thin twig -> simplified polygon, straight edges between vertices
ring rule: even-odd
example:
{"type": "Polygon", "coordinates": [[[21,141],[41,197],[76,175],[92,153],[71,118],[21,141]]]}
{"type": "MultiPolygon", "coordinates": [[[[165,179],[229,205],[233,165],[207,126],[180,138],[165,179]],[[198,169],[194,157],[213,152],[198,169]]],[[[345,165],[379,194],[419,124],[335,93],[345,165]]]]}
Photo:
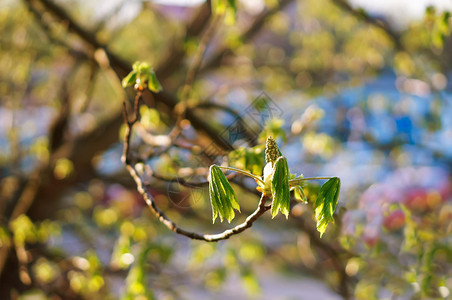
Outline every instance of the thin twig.
{"type": "Polygon", "coordinates": [[[176,111],[177,119],[176,124],[173,129],[170,133],[169,136],[173,138],[179,135],[182,130],[180,124],[185,117],[188,106],[189,95],[191,90],[197,73],[201,65],[204,54],[207,46],[209,42],[212,38],[214,34],[218,24],[221,18],[217,15],[212,19],[203,35],[202,36],[195,54],[187,72],[186,78],[183,89],[180,103],[176,107],[181,111],[176,111]]]}
{"type": "Polygon", "coordinates": [[[132,128],[135,123],[139,120],[139,111],[138,107],[141,100],[142,95],[142,91],[138,90],[133,104],[133,119],[129,121],[127,110],[127,106],[125,100],[123,103],[123,113],[124,121],[125,121],[127,125],[124,139],[125,139],[124,143],[124,147],[123,151],[122,160],[124,163],[128,164],[130,148],[130,141],[132,134],[132,128]]]}
{"type": "Polygon", "coordinates": [[[80,106],[78,112],[81,113],[85,113],[88,108],[92,100],[96,85],[97,77],[99,70],[98,65],[92,62],[90,65],[90,68],[88,77],[88,81],[85,93],[84,94],[84,98],[81,105],[80,106]]]}
{"type": "MultiPolygon", "coordinates": [[[[198,182],[192,182],[187,179],[184,177],[171,177],[165,176],[152,172],[151,176],[159,180],[171,183],[177,183],[183,186],[188,187],[204,187],[208,185],[208,181],[198,182]]],[[[233,173],[231,173],[226,176],[228,180],[235,178],[237,174],[233,173]]]]}
{"type": "MultiPolygon", "coordinates": [[[[97,39],[95,33],[87,30],[59,5],[50,0],[23,0],[26,4],[39,3],[44,8],[37,13],[35,18],[39,19],[39,15],[49,13],[57,18],[56,19],[67,24],[67,30],[74,33],[91,47],[83,52],[84,57],[99,64],[99,61],[94,58],[91,49],[101,49],[107,57],[106,61],[115,72],[120,80],[129,73],[130,69],[131,63],[125,60],[115,53],[109,50],[106,45],[97,39]]],[[[204,133],[220,148],[226,150],[233,150],[232,146],[218,135],[220,133],[191,111],[187,109],[185,118],[189,120],[193,127],[197,130],[204,133]]],[[[210,7],[208,1],[202,7],[199,13],[201,17],[193,19],[195,20],[187,26],[187,37],[192,37],[198,35],[203,29],[210,14],[210,7]]],[[[169,51],[169,63],[177,65],[169,67],[164,64],[156,70],[159,79],[163,80],[169,76],[180,67],[180,61],[185,53],[180,53],[173,49],[169,51]],[[166,74],[162,76],[161,71],[166,74]]],[[[146,97],[148,98],[152,95],[157,102],[166,106],[170,109],[174,109],[178,102],[174,96],[164,91],[157,93],[147,93],[146,97]]],[[[115,125],[121,122],[120,114],[111,118],[115,125]]],[[[92,131],[95,134],[103,130],[103,127],[92,131]]],[[[63,45],[69,49],[72,50],[71,45],[63,45]]],[[[48,35],[47,29],[43,31],[48,35]]],[[[109,142],[113,142],[112,138],[109,142]]]]}
{"type": "Polygon", "coordinates": [[[135,99],[132,120],[129,120],[126,104],[123,107],[124,119],[127,125],[126,132],[124,139],[124,147],[122,161],[124,162],[129,173],[136,183],[138,192],[140,193],[151,211],[158,219],[162,224],[175,233],[183,235],[192,239],[201,240],[209,242],[214,242],[230,238],[232,236],[242,232],[248,228],[250,228],[255,221],[268,210],[269,210],[271,206],[265,204],[266,200],[266,196],[262,193],[258,206],[254,212],[246,218],[244,222],[231,229],[225,230],[224,232],[216,234],[204,234],[188,231],[179,227],[158,208],[152,196],[145,187],[144,181],[143,180],[134,167],[129,156],[130,146],[130,142],[132,134],[132,128],[139,118],[138,104],[140,101],[142,95],[139,90],[135,99]]]}
{"type": "Polygon", "coordinates": [[[306,177],[304,178],[300,178],[289,180],[289,184],[293,186],[294,185],[298,185],[302,183],[303,181],[316,180],[328,180],[332,178],[333,177],[306,177]]]}
{"type": "MultiPolygon", "coordinates": [[[[186,54],[187,54],[179,39],[175,39],[174,43],[169,47],[168,53],[167,57],[163,59],[156,70],[157,77],[162,80],[163,80],[169,77],[177,70],[179,70],[184,61],[186,54]]],[[[211,17],[211,10],[210,1],[205,1],[199,8],[192,18],[185,27],[185,32],[183,35],[185,40],[196,38],[203,32],[208,25],[211,17]]]]}
{"type": "Polygon", "coordinates": [[[251,173],[237,168],[225,166],[218,166],[218,167],[223,169],[228,170],[242,174],[246,176],[248,176],[254,179],[262,184],[265,184],[265,182],[259,177],[251,173]]]}
{"type": "Polygon", "coordinates": [[[151,211],[158,219],[162,224],[175,233],[183,235],[192,239],[203,240],[209,242],[215,242],[229,238],[234,235],[242,232],[248,228],[250,228],[255,221],[268,210],[271,208],[265,204],[266,195],[262,195],[257,209],[250,215],[247,218],[244,222],[231,229],[225,230],[224,232],[216,234],[202,234],[185,230],[179,227],[157,207],[154,200],[150,194],[145,188],[141,178],[130,164],[127,164],[126,167],[130,174],[137,184],[137,189],[144,199],[151,211]]]}
{"type": "Polygon", "coordinates": [[[185,102],[188,100],[189,93],[198,71],[201,65],[204,54],[207,46],[209,42],[212,38],[214,34],[218,24],[221,19],[217,14],[211,21],[211,22],[204,33],[200,41],[196,52],[193,58],[193,60],[187,72],[186,78],[181,99],[185,102]]]}
{"type": "Polygon", "coordinates": [[[44,32],[49,40],[49,42],[54,44],[59,45],[67,49],[72,57],[80,58],[89,59],[89,56],[84,52],[76,49],[70,45],[67,41],[56,35],[54,31],[52,31],[50,27],[50,23],[45,19],[47,18],[42,18],[43,12],[35,7],[36,4],[35,1],[31,1],[23,0],[23,1],[29,10],[33,15],[35,19],[41,27],[44,32]]]}

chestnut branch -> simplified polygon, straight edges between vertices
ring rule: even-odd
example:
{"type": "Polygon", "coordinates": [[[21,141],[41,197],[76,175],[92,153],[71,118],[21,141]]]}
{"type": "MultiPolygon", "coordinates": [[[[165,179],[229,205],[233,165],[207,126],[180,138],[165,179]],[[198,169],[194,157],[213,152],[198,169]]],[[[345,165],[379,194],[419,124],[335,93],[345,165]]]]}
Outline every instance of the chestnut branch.
{"type": "Polygon", "coordinates": [[[244,222],[232,228],[217,234],[204,234],[185,230],[180,227],[165,214],[156,204],[155,200],[146,188],[142,178],[135,169],[135,164],[130,156],[130,143],[133,132],[133,127],[139,120],[139,104],[141,100],[142,91],[138,90],[135,99],[133,107],[133,115],[131,121],[127,112],[126,102],[124,102],[123,110],[124,114],[124,118],[127,126],[124,138],[124,144],[122,160],[131,176],[134,180],[137,186],[137,190],[141,195],[152,213],[156,216],[158,220],[170,230],[176,233],[192,239],[201,240],[209,242],[215,242],[227,239],[232,236],[240,233],[251,227],[256,220],[272,207],[266,204],[267,195],[262,194],[256,210],[246,218],[244,222]]]}

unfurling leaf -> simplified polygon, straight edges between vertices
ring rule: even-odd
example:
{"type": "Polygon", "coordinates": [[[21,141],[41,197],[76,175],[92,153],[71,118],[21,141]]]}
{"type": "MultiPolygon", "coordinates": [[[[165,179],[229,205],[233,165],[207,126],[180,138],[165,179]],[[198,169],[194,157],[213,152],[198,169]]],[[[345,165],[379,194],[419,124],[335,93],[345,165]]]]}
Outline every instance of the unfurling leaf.
{"type": "Polygon", "coordinates": [[[136,61],[132,66],[133,71],[134,71],[138,72],[139,68],[142,63],[140,61],[136,61]]]}
{"type": "Polygon", "coordinates": [[[135,86],[135,89],[142,90],[147,87],[150,91],[158,93],[162,88],[160,83],[157,78],[155,73],[148,63],[136,61],[133,65],[133,69],[122,81],[122,86],[125,88],[129,86],[135,86]]]}
{"type": "Polygon", "coordinates": [[[208,182],[209,180],[209,193],[212,207],[213,219],[213,223],[218,215],[222,222],[224,217],[230,222],[235,216],[234,208],[240,212],[240,208],[235,194],[225,175],[223,173],[218,166],[212,165],[210,168],[208,182]]]}
{"type": "Polygon", "coordinates": [[[134,85],[137,77],[137,72],[135,71],[131,71],[124,79],[123,77],[122,84],[123,88],[134,85]]]}
{"type": "Polygon", "coordinates": [[[273,198],[271,211],[273,219],[277,214],[279,210],[288,218],[289,213],[290,209],[290,199],[289,178],[290,174],[286,158],[281,156],[276,161],[274,167],[273,175],[271,185],[272,196],[273,198]]]}
{"type": "Polygon", "coordinates": [[[264,168],[263,175],[263,183],[258,183],[260,186],[260,190],[263,194],[267,196],[271,196],[272,194],[272,182],[274,167],[273,169],[272,163],[267,163],[264,168]]]}
{"type": "Polygon", "coordinates": [[[298,185],[298,186],[295,187],[294,192],[294,196],[296,200],[303,201],[305,203],[309,202],[308,201],[306,195],[305,195],[302,187],[298,185]]]}
{"type": "Polygon", "coordinates": [[[151,69],[148,73],[148,87],[152,92],[156,92],[156,93],[162,90],[162,87],[156,76],[155,72],[152,70],[151,69]]]}
{"type": "Polygon", "coordinates": [[[314,205],[315,211],[315,216],[317,223],[317,229],[320,233],[321,237],[325,231],[328,224],[330,222],[334,223],[333,215],[337,205],[340,189],[340,179],[337,177],[333,177],[326,182],[321,188],[318,195],[314,205]]]}

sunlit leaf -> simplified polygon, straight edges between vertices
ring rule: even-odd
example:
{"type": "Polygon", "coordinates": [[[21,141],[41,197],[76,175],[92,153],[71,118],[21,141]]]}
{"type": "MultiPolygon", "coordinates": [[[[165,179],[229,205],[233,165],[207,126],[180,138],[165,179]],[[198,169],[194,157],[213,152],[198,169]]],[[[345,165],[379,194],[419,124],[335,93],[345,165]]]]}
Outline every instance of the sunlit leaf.
{"type": "Polygon", "coordinates": [[[314,205],[315,209],[315,216],[317,223],[317,229],[320,233],[321,237],[325,231],[328,224],[330,222],[334,223],[333,215],[337,205],[340,189],[340,179],[337,177],[333,177],[326,182],[321,188],[318,195],[314,205]]]}
{"type": "Polygon", "coordinates": [[[235,216],[234,208],[240,212],[240,208],[235,194],[225,175],[223,173],[218,166],[212,165],[210,169],[208,181],[209,181],[209,193],[212,207],[213,219],[213,223],[218,215],[222,222],[224,217],[230,222],[235,216]]]}
{"type": "Polygon", "coordinates": [[[152,92],[158,92],[162,90],[162,87],[156,76],[155,72],[153,70],[149,70],[147,73],[148,87],[152,92]]]}
{"type": "Polygon", "coordinates": [[[287,161],[285,157],[279,157],[275,163],[273,174],[271,187],[273,199],[271,212],[273,219],[277,214],[279,210],[288,218],[289,213],[290,209],[290,202],[289,179],[289,170],[287,161]]]}
{"type": "Polygon", "coordinates": [[[303,202],[306,203],[308,202],[305,194],[302,187],[300,186],[296,186],[294,190],[294,195],[295,199],[303,202]]]}
{"type": "Polygon", "coordinates": [[[137,61],[132,66],[133,70],[122,80],[122,84],[123,88],[134,85],[141,90],[147,85],[148,89],[153,92],[158,92],[163,88],[158,80],[154,71],[149,64],[145,62],[141,62],[137,61]]]}
{"type": "Polygon", "coordinates": [[[131,71],[127,76],[123,78],[122,83],[123,88],[134,85],[137,77],[137,72],[135,71],[131,71]]]}
{"type": "Polygon", "coordinates": [[[139,63],[137,67],[137,71],[142,74],[146,74],[147,73],[152,70],[151,69],[151,68],[149,64],[145,62],[140,62],[142,63],[139,63]]]}
{"type": "Polygon", "coordinates": [[[141,63],[140,61],[136,61],[132,66],[133,71],[138,71],[139,67],[141,63]]]}

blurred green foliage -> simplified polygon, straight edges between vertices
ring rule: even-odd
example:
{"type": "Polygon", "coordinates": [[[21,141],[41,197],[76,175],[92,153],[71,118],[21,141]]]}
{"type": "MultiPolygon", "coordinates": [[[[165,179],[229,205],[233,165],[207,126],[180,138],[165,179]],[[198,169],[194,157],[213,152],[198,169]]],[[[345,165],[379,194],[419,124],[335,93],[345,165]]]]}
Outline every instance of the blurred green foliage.
{"type": "MultiPolygon", "coordinates": [[[[368,176],[366,169],[352,169],[348,158],[337,157],[349,137],[341,126],[348,120],[366,119],[375,110],[398,115],[417,110],[424,99],[416,98],[427,90],[436,96],[427,104],[429,115],[410,118],[427,130],[427,140],[432,139],[449,122],[440,116],[448,108],[443,92],[449,90],[451,13],[428,7],[423,19],[411,22],[393,35],[384,29],[385,20],[376,20],[379,26],[329,0],[294,1],[280,11],[276,0],[266,1],[262,10],[239,1],[216,0],[211,3],[214,14],[223,18],[205,52],[204,63],[216,54],[216,48],[227,47],[219,59],[205,70],[203,64],[191,88],[187,106],[213,128],[220,129],[229,124],[219,113],[196,113],[196,105],[209,101],[240,109],[259,91],[266,91],[285,111],[301,115],[292,118],[277,116],[249,129],[260,144],[270,135],[287,148],[288,161],[302,153],[305,159],[299,167],[303,174],[331,161],[340,160],[335,170],[357,172],[360,176],[347,178],[337,214],[328,214],[327,220],[335,222],[319,241],[316,229],[315,206],[322,186],[303,185],[304,196],[296,189],[295,198],[310,204],[290,202],[290,219],[270,223],[270,216],[263,216],[251,230],[218,245],[186,240],[167,230],[148,211],[121,165],[117,141],[124,138],[125,126],[102,151],[73,162],[69,148],[112,117],[121,115],[122,101],[130,96],[99,50],[86,45],[67,22],[61,22],[49,12],[33,14],[26,4],[39,2],[38,10],[45,6],[40,1],[6,1],[0,5],[0,146],[0,256],[16,262],[5,265],[0,286],[2,295],[23,299],[188,299],[197,292],[206,298],[215,298],[220,294],[260,298],[279,288],[278,293],[301,299],[299,288],[292,292],[289,278],[302,282],[309,276],[326,284],[314,290],[318,299],[328,287],[345,298],[368,299],[397,298],[424,299],[447,299],[452,291],[451,196],[436,186],[414,195],[383,191],[369,204],[360,197],[368,189],[353,181],[368,176]],[[322,108],[311,103],[364,83],[390,70],[397,78],[394,85],[402,98],[409,94],[417,97],[395,103],[379,93],[347,111],[344,107],[322,108]],[[34,184],[42,184],[48,193],[37,193],[39,207],[9,220],[19,199],[25,199],[34,184]],[[259,34],[243,34],[257,15],[275,10],[264,22],[259,34]],[[39,211],[53,211],[50,218],[34,218],[39,211]],[[45,202],[54,193],[59,195],[57,205],[45,202]],[[339,130],[324,129],[322,120],[339,130]],[[381,211],[374,212],[371,203],[377,203],[381,211]],[[392,194],[391,202],[378,202],[392,194]],[[65,129],[60,136],[55,128],[65,129]],[[66,123],[58,122],[66,114],[66,123]]],[[[172,50],[178,51],[176,71],[161,80],[166,92],[180,97],[187,72],[201,42],[201,35],[186,34],[186,23],[195,9],[176,11],[155,3],[141,3],[132,18],[121,7],[104,26],[99,21],[100,6],[93,11],[80,1],[56,1],[110,50],[129,61],[147,61],[150,65],[135,66],[125,85],[135,85],[142,72],[151,89],[158,91],[161,87],[151,66],[157,71],[172,50]]],[[[206,188],[192,189],[178,185],[178,194],[169,194],[170,183],[149,177],[146,184],[161,209],[181,226],[204,232],[216,232],[225,228],[220,224],[211,224],[206,188]]],[[[190,148],[184,143],[161,153],[148,163],[156,173],[196,182],[205,181],[208,167],[200,157],[210,144],[186,121],[183,127],[184,141],[200,143],[190,148]]],[[[371,161],[378,169],[387,158],[396,167],[406,167],[413,163],[403,141],[381,145],[369,131],[361,137],[373,149],[371,161]]],[[[140,106],[140,123],[146,132],[155,136],[166,134],[172,125],[174,112],[152,99],[140,106]]],[[[240,147],[226,154],[229,165],[262,177],[265,164],[263,145],[240,147]]],[[[244,213],[236,216],[239,222],[256,207],[256,197],[237,182],[232,183],[244,213]]],[[[85,153],[92,144],[103,144],[110,132],[108,127],[74,152],[85,153]]],[[[133,136],[131,145],[139,158],[152,147],[139,143],[139,136],[133,136]]],[[[436,152],[432,159],[445,165],[449,162],[444,154],[436,152]]],[[[264,113],[269,107],[254,107],[264,113]]],[[[335,195],[327,196],[336,204],[335,195]]]]}

